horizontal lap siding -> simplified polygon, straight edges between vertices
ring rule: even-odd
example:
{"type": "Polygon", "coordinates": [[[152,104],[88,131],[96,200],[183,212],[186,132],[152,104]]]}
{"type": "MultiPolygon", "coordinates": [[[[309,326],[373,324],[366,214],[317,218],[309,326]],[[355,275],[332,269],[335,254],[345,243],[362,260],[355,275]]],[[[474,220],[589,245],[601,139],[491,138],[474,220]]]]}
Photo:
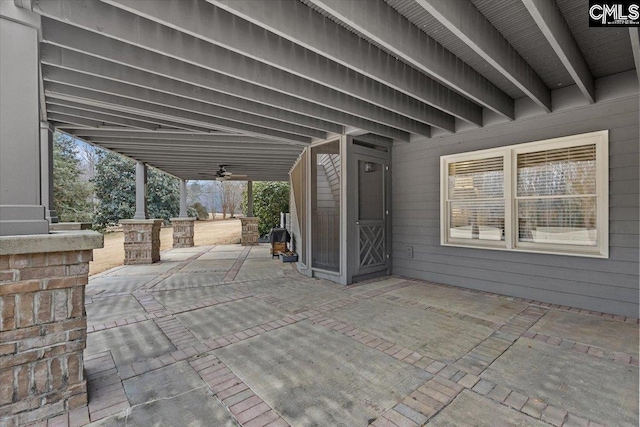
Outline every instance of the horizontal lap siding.
{"type": "Polygon", "coordinates": [[[416,143],[394,145],[393,154],[393,258],[394,274],[560,304],[637,317],[639,293],[638,259],[639,223],[639,167],[640,149],[638,119],[640,114],[638,96],[633,98],[589,106],[570,111],[555,113],[540,117],[416,143]],[[609,129],[609,210],[610,258],[606,260],[580,257],[449,247],[440,246],[440,156],[596,131],[609,129]],[[405,258],[405,246],[413,246],[414,258],[405,258]]]}

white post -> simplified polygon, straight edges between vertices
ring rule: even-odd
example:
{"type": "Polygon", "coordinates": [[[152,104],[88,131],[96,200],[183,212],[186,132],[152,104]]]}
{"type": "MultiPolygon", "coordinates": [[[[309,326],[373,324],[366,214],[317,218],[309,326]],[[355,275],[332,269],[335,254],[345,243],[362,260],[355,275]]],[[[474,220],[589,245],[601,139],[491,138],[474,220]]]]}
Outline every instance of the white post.
{"type": "Polygon", "coordinates": [[[136,162],[136,209],[135,214],[133,219],[148,219],[147,208],[147,166],[141,162],[136,162]]]}
{"type": "Polygon", "coordinates": [[[252,181],[248,181],[247,184],[247,211],[246,216],[248,217],[252,217],[254,216],[253,209],[253,196],[252,185],[252,181]]]}
{"type": "Polygon", "coordinates": [[[187,210],[187,195],[186,180],[182,179],[180,179],[180,209],[179,218],[186,218],[188,217],[187,210]]]}

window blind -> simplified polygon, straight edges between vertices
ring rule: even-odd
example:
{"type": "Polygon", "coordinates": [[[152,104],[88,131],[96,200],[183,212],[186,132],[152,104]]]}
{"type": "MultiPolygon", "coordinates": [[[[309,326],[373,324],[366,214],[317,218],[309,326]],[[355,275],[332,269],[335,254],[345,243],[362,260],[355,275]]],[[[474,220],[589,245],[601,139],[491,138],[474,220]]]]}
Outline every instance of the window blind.
{"type": "Polygon", "coordinates": [[[518,181],[517,186],[517,196],[521,197],[534,196],[545,196],[589,194],[596,194],[596,148],[594,143],[589,145],[549,150],[521,154],[517,156],[518,181]]]}

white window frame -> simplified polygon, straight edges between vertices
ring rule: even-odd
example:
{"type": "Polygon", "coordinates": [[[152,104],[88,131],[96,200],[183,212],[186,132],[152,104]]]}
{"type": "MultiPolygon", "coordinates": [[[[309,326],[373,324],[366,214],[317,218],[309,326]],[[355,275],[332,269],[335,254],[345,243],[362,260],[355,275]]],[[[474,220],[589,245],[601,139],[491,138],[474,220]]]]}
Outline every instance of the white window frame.
{"type": "Polygon", "coordinates": [[[440,157],[441,231],[441,246],[448,246],[551,254],[601,258],[609,258],[609,173],[608,130],[594,132],[501,147],[497,148],[443,156],[440,157]],[[597,247],[586,246],[523,242],[518,242],[517,193],[517,154],[587,145],[596,144],[596,186],[597,220],[597,247]],[[504,160],[505,237],[505,241],[501,241],[457,239],[449,237],[448,165],[452,163],[502,156],[504,160]]]}

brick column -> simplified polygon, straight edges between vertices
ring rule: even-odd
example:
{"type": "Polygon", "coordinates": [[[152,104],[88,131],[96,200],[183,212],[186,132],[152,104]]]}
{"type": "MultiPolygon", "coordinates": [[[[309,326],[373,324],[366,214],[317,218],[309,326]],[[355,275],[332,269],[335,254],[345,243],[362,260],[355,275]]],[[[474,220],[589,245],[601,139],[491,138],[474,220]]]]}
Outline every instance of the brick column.
{"type": "Polygon", "coordinates": [[[160,261],[160,231],[163,220],[159,219],[140,220],[134,219],[129,220],[121,220],[120,223],[123,227],[125,255],[124,265],[145,264],[151,264],[160,261]]]}
{"type": "Polygon", "coordinates": [[[259,218],[255,217],[245,217],[241,219],[242,230],[241,235],[241,246],[248,246],[257,245],[259,236],[258,230],[258,226],[259,218]]]}
{"type": "Polygon", "coordinates": [[[102,247],[103,235],[90,231],[69,234],[61,233],[46,235],[0,237],[0,425],[6,426],[22,425],[52,417],[87,404],[87,392],[83,369],[83,351],[86,345],[86,316],[84,308],[84,294],[93,248],[102,247]]]}
{"type": "Polygon", "coordinates": [[[173,248],[179,248],[194,247],[194,225],[196,218],[180,218],[171,218],[171,221],[173,229],[173,248]]]}

